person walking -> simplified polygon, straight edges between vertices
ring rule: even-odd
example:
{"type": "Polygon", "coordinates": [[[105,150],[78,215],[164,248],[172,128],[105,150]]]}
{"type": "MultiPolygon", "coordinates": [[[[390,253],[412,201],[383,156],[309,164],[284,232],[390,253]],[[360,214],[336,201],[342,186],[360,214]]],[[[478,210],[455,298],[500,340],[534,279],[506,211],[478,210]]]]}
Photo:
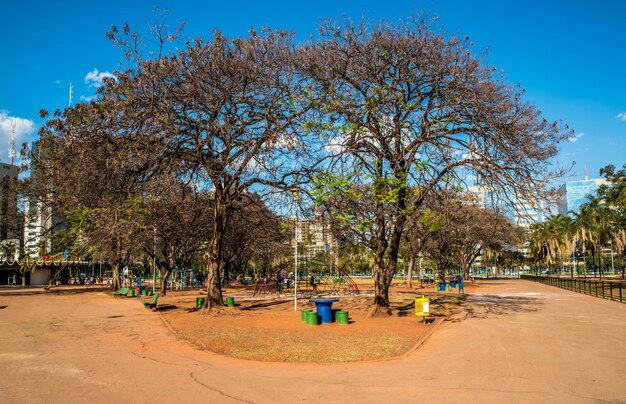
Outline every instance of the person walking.
{"type": "Polygon", "coordinates": [[[281,293],[282,287],[283,278],[280,270],[276,274],[275,281],[276,293],[279,294],[281,293]]]}

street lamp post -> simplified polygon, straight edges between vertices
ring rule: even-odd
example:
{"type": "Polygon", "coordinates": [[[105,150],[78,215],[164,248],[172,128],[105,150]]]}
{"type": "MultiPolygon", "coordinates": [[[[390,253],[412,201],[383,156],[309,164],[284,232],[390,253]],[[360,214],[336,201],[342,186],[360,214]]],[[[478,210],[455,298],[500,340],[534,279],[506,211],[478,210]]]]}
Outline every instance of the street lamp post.
{"type": "Polygon", "coordinates": [[[298,209],[299,197],[297,189],[293,193],[295,208],[295,217],[294,240],[294,311],[297,311],[298,307],[297,300],[298,274],[298,209]]]}
{"type": "Polygon", "coordinates": [[[573,262],[572,279],[575,271],[576,272],[578,276],[578,273],[576,264],[576,260],[575,249],[576,249],[575,242],[572,245],[572,256],[573,262]]]}
{"type": "Polygon", "coordinates": [[[422,280],[424,277],[422,266],[422,257],[421,244],[421,240],[422,239],[418,238],[418,242],[419,260],[419,273],[422,280]]]}
{"type": "Polygon", "coordinates": [[[155,292],[156,278],[156,227],[154,227],[153,249],[153,283],[152,288],[153,296],[155,292]]]}
{"type": "Polygon", "coordinates": [[[294,311],[297,311],[297,298],[298,276],[298,216],[296,208],[295,221],[295,226],[294,249],[294,311]]]}

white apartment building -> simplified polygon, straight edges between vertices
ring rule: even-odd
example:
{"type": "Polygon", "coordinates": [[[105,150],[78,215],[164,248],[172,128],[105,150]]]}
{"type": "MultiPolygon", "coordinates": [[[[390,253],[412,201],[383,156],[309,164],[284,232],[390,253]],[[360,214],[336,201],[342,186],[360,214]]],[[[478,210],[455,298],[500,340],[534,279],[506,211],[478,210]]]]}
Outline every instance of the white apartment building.
{"type": "Polygon", "coordinates": [[[51,251],[51,240],[49,234],[53,224],[53,217],[51,208],[40,202],[36,202],[26,198],[24,206],[24,234],[23,236],[25,253],[32,259],[42,259],[41,252],[42,248],[46,252],[51,251]]]}

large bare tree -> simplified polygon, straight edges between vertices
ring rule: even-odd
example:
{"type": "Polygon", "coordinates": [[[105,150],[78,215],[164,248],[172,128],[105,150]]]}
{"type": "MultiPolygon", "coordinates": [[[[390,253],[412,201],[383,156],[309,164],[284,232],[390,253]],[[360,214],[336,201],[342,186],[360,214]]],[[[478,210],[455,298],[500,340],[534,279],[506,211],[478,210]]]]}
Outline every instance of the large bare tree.
{"type": "Polygon", "coordinates": [[[117,100],[105,97],[96,102],[80,104],[56,113],[39,132],[40,137],[31,159],[31,176],[25,183],[25,192],[33,201],[46,204],[54,212],[65,214],[74,234],[74,245],[78,255],[87,255],[91,249],[96,248],[106,257],[113,267],[113,289],[120,288],[120,270],[127,264],[132,251],[137,246],[134,242],[143,220],[142,194],[144,185],[157,172],[163,169],[157,153],[147,141],[140,126],[129,127],[118,109],[119,105],[117,100]]]}
{"type": "Polygon", "coordinates": [[[409,261],[413,259],[418,252],[430,256],[436,264],[439,273],[444,277],[447,269],[459,269],[464,276],[468,277],[471,266],[479,256],[487,250],[497,252],[518,247],[523,243],[524,231],[519,227],[514,225],[510,219],[492,210],[474,204],[467,193],[449,190],[438,189],[429,196],[421,209],[413,214],[407,223],[404,239],[408,245],[409,261]]]}
{"type": "MultiPolygon", "coordinates": [[[[470,39],[446,35],[418,18],[406,23],[383,22],[371,27],[365,20],[359,23],[326,21],[320,28],[320,39],[305,46],[298,64],[311,81],[310,96],[320,104],[319,132],[329,138],[328,149],[335,154],[335,163],[330,167],[333,175],[328,181],[336,185],[336,176],[349,176],[351,182],[369,184],[376,199],[375,216],[367,225],[376,243],[373,269],[377,312],[389,312],[388,290],[397,265],[403,231],[409,215],[423,204],[426,197],[442,182],[454,183],[471,173],[493,192],[522,197],[542,191],[551,177],[550,158],[556,154],[558,143],[567,138],[569,132],[557,123],[546,121],[536,107],[523,99],[523,90],[507,83],[501,73],[473,55],[470,39]]],[[[354,192],[354,187],[348,185],[346,192],[354,192]]]]}
{"type": "Polygon", "coordinates": [[[143,231],[136,241],[141,247],[145,255],[155,263],[162,277],[161,293],[165,295],[168,280],[174,269],[187,269],[192,267],[194,260],[203,253],[210,238],[209,226],[212,210],[212,199],[208,192],[196,189],[192,185],[183,183],[171,177],[165,177],[147,184],[143,199],[144,213],[143,231]]]}
{"type": "Polygon", "coordinates": [[[265,30],[261,32],[251,31],[248,37],[231,39],[216,31],[211,41],[196,40],[175,55],[144,62],[141,67],[120,75],[118,84],[112,89],[125,106],[125,113],[137,121],[139,126],[144,127],[151,141],[165,146],[159,158],[178,170],[179,175],[210,191],[213,200],[211,220],[205,224],[211,226],[209,242],[206,251],[208,281],[206,307],[221,306],[223,302],[220,284],[220,275],[224,261],[224,238],[235,204],[243,198],[248,191],[261,192],[293,187],[297,179],[297,173],[306,162],[299,152],[306,143],[299,137],[298,122],[305,110],[299,102],[299,86],[290,61],[293,52],[292,35],[281,31],[265,30]]]}

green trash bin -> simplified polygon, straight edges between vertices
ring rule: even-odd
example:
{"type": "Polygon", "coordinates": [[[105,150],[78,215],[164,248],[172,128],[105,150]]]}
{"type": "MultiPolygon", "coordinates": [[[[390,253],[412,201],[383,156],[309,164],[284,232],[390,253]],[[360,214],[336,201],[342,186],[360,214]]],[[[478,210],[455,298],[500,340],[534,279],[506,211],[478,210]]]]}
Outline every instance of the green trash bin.
{"type": "Polygon", "coordinates": [[[336,311],[335,314],[335,322],[338,324],[349,324],[349,315],[348,311],[336,311]]]}
{"type": "Polygon", "coordinates": [[[226,305],[229,307],[234,307],[235,305],[234,301],[234,297],[227,297],[226,300],[226,305]]]}
{"type": "Polygon", "coordinates": [[[306,322],[307,318],[307,312],[311,312],[313,310],[307,309],[303,310],[301,310],[301,320],[304,322],[306,322]]]}
{"type": "Polygon", "coordinates": [[[204,297],[197,297],[196,300],[196,306],[197,308],[201,308],[203,306],[205,299],[204,297]]]}
{"type": "Polygon", "coordinates": [[[306,321],[307,325],[318,325],[318,316],[316,312],[311,311],[307,311],[306,314],[306,321]]]}

